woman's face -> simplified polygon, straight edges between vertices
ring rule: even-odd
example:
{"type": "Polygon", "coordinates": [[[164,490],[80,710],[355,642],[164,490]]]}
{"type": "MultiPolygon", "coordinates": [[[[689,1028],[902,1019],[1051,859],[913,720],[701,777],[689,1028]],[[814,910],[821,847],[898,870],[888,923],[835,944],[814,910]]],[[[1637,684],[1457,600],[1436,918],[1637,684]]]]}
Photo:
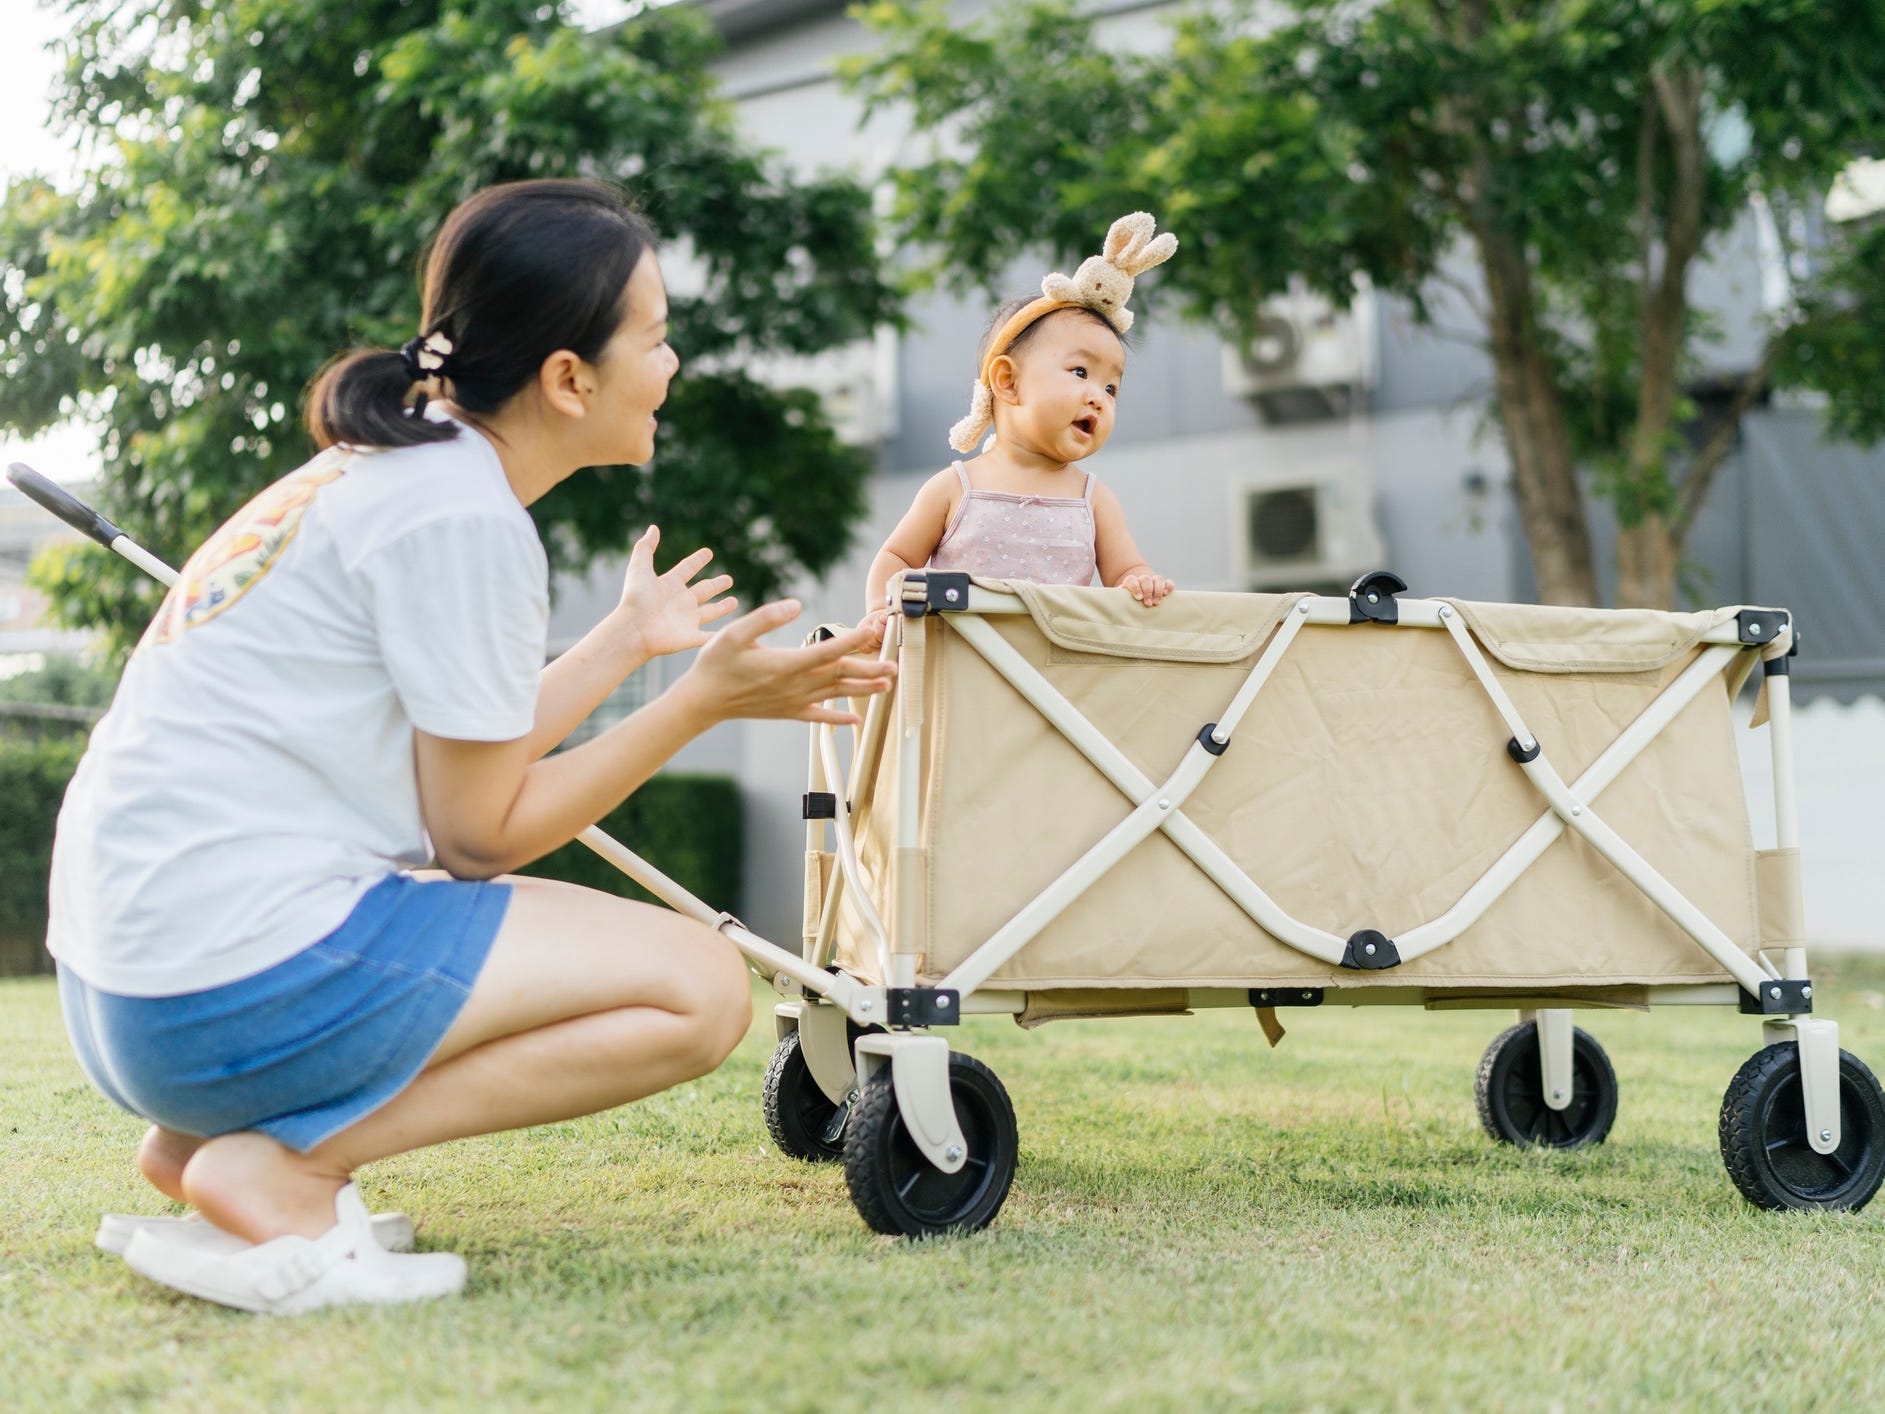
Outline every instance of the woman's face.
{"type": "Polygon", "coordinates": [[[669,384],[679,367],[679,358],[667,344],[668,308],[663,280],[652,250],[643,254],[627,284],[627,314],[595,366],[599,384],[594,433],[599,444],[593,464],[643,464],[653,458],[657,424],[655,412],[666,398],[669,384]]]}

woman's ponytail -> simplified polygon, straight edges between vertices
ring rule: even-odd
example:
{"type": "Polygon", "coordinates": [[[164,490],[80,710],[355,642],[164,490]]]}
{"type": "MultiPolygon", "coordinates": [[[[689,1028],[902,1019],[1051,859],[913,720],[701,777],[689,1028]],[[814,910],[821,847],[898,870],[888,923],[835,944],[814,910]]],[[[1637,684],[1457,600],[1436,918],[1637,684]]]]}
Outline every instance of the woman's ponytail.
{"type": "Polygon", "coordinates": [[[317,444],[323,448],[341,442],[363,447],[388,448],[446,441],[457,435],[455,424],[418,417],[408,405],[415,384],[405,358],[399,351],[360,349],[336,357],[317,375],[307,398],[306,423],[317,444]]]}

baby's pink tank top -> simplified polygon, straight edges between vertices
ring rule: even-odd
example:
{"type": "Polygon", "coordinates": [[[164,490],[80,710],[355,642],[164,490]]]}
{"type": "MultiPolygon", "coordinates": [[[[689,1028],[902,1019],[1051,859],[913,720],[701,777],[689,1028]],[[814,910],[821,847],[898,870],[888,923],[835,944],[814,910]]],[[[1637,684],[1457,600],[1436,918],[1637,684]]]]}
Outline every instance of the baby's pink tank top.
{"type": "Polygon", "coordinates": [[[1040,583],[1089,585],[1096,572],[1096,532],[1091,503],[1095,478],[1086,472],[1082,497],[1037,497],[974,489],[961,461],[952,464],[962,482],[963,495],[952,521],[929,560],[929,568],[1040,583]]]}

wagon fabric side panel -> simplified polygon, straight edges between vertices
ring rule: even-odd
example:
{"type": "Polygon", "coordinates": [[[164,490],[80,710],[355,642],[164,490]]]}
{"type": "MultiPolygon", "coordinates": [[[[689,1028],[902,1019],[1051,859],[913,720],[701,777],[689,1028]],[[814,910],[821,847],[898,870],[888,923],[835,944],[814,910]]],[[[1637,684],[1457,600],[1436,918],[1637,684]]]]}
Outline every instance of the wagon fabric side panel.
{"type": "MultiPolygon", "coordinates": [[[[1544,801],[1504,751],[1508,732],[1448,633],[1407,626],[1304,627],[1183,812],[1290,915],[1343,936],[1370,927],[1393,937],[1444,913],[1545,810],[1544,801]]],[[[1479,921],[1455,940],[1386,974],[1334,970],[1272,938],[1161,832],[1141,843],[993,976],[988,986],[1029,989],[1382,984],[1504,989],[1726,981],[1727,975],[1640,892],[1574,834],[1560,836],[1479,921]]],[[[1133,805],[942,616],[908,626],[926,636],[922,841],[927,858],[925,982],[942,978],[1128,814],[1133,805]]],[[[1028,588],[1031,614],[994,615],[985,621],[1153,782],[1165,780],[1242,684],[1295,596],[1182,594],[1147,612],[1115,591],[1028,588]]],[[[1565,780],[1574,780],[1693,659],[1705,617],[1461,605],[1500,682],[1565,780]]],[[[1726,691],[1709,684],[1593,804],[1598,813],[1744,949],[1759,937],[1755,864],[1726,691]]],[[[902,782],[887,750],[872,809],[860,827],[861,856],[879,899],[902,782]]],[[[839,961],[865,976],[876,971],[870,951],[849,923],[841,929],[839,961]]]]}

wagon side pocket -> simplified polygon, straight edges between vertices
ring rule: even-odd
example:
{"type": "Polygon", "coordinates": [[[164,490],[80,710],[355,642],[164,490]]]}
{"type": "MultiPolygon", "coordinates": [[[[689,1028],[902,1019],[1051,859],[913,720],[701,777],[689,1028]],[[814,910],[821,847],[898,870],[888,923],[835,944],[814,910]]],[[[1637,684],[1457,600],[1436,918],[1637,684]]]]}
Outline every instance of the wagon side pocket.
{"type": "Polygon", "coordinates": [[[804,858],[804,903],[802,915],[802,934],[808,940],[815,938],[819,930],[824,900],[828,889],[835,856],[832,851],[806,851],[804,858]]]}
{"type": "Polygon", "coordinates": [[[1756,854],[1756,874],[1759,903],[1760,945],[1767,949],[1802,945],[1804,941],[1804,904],[1799,850],[1795,848],[1759,850],[1756,854]]]}

